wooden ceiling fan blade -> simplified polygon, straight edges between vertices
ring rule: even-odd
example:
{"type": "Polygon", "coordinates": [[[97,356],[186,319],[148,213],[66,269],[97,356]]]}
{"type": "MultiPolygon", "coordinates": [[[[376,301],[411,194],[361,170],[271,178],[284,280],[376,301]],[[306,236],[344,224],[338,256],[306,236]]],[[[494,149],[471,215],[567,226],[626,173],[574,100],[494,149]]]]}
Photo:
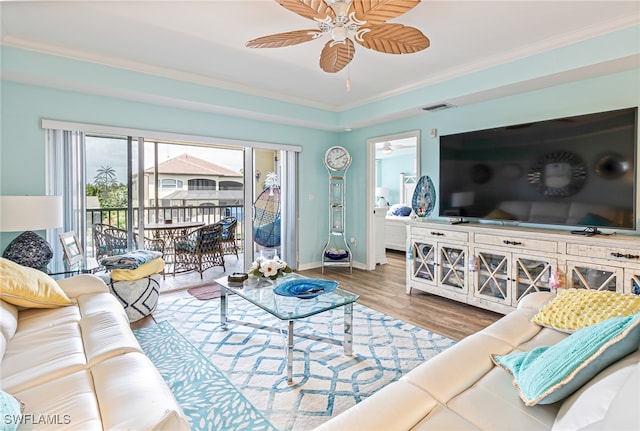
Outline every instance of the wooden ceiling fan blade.
{"type": "Polygon", "coordinates": [[[332,20],[335,19],[335,12],[322,0],[276,0],[279,4],[290,11],[295,13],[303,17],[314,20],[323,20],[329,16],[332,20]]]}
{"type": "Polygon", "coordinates": [[[355,17],[361,21],[366,21],[368,25],[375,24],[380,24],[403,14],[412,9],[420,3],[420,0],[354,0],[351,7],[355,12],[355,17]]]}
{"type": "Polygon", "coordinates": [[[341,70],[353,59],[355,47],[353,43],[350,39],[346,39],[343,43],[336,43],[331,40],[325,44],[320,57],[320,66],[323,71],[330,73],[335,73],[341,70]]]}
{"type": "Polygon", "coordinates": [[[414,53],[425,49],[429,47],[430,43],[429,39],[418,29],[400,24],[392,24],[387,23],[361,27],[361,40],[355,39],[364,47],[385,53],[396,54],[403,54],[414,53]]]}
{"type": "Polygon", "coordinates": [[[321,30],[301,30],[275,34],[257,38],[246,42],[245,46],[252,48],[275,48],[299,44],[312,40],[322,35],[321,30]]]}

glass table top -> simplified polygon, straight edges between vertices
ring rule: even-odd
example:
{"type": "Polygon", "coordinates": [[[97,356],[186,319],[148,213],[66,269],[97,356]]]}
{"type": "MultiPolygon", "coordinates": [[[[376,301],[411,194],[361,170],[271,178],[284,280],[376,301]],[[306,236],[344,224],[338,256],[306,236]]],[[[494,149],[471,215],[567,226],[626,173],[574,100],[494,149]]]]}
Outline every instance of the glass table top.
{"type": "Polygon", "coordinates": [[[358,299],[359,295],[337,288],[331,292],[322,294],[310,299],[302,299],[297,297],[283,296],[274,293],[274,288],[285,281],[306,278],[300,275],[293,273],[274,280],[250,277],[242,283],[236,282],[228,282],[227,277],[223,277],[215,280],[220,284],[232,292],[282,320],[293,320],[308,317],[338,307],[353,303],[358,299]]]}
{"type": "Polygon", "coordinates": [[[100,266],[94,258],[82,258],[79,262],[69,265],[65,260],[59,259],[52,260],[46,267],[40,270],[50,275],[78,274],[85,273],[90,273],[100,268],[100,266]]]}

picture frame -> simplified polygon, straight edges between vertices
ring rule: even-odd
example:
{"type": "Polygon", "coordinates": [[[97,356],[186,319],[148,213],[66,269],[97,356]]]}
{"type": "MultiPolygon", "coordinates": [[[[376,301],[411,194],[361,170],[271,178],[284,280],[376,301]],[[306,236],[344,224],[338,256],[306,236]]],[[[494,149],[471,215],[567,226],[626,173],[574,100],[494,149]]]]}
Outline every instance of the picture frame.
{"type": "Polygon", "coordinates": [[[68,265],[72,265],[77,263],[82,260],[82,250],[77,236],[75,232],[71,231],[69,232],[61,233],[59,236],[62,246],[64,253],[64,258],[68,265]]]}

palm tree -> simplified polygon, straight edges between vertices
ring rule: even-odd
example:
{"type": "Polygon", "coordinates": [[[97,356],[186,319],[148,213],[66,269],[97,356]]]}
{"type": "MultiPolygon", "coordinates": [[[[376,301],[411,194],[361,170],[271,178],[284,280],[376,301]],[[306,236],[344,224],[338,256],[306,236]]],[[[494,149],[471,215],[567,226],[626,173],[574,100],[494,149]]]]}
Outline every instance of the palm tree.
{"type": "Polygon", "coordinates": [[[109,189],[112,186],[117,185],[117,178],[116,174],[115,169],[107,165],[107,166],[102,165],[97,171],[97,173],[94,178],[94,183],[98,188],[102,190],[102,197],[105,201],[108,197],[109,189]]]}

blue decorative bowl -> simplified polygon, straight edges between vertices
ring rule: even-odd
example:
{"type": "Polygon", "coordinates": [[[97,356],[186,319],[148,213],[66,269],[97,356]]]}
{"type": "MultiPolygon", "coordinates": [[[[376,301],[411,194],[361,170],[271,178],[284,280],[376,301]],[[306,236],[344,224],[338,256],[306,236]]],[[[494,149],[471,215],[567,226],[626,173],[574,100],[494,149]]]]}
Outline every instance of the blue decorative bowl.
{"type": "Polygon", "coordinates": [[[286,281],[278,285],[274,289],[274,293],[283,296],[294,297],[302,299],[310,299],[322,294],[329,293],[335,290],[339,283],[336,281],[320,279],[306,278],[302,279],[295,279],[286,281]]]}
{"type": "Polygon", "coordinates": [[[346,258],[349,256],[348,252],[347,252],[340,254],[331,253],[327,252],[326,254],[325,252],[326,257],[333,260],[338,260],[346,258]]]}

